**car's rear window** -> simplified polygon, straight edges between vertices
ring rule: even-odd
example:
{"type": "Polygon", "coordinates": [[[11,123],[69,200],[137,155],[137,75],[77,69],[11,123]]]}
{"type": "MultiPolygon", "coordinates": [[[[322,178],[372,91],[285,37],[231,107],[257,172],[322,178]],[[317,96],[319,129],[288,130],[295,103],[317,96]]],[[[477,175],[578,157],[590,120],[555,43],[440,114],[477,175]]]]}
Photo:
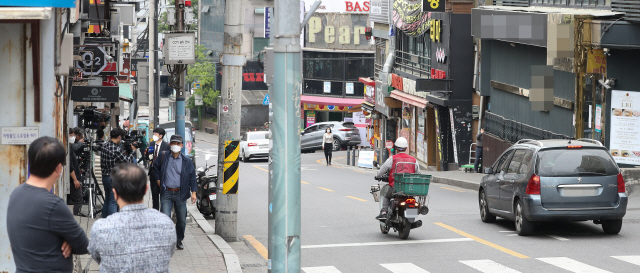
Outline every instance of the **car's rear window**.
{"type": "Polygon", "coordinates": [[[538,161],[536,165],[537,174],[542,177],[566,177],[589,176],[601,176],[618,175],[618,170],[616,164],[611,158],[606,149],[593,148],[571,149],[563,148],[557,149],[543,150],[538,153],[538,161]]]}
{"type": "Polygon", "coordinates": [[[358,128],[354,125],[354,123],[349,122],[345,122],[341,125],[346,128],[354,129],[358,128]]]}
{"type": "Polygon", "coordinates": [[[269,133],[253,133],[248,135],[248,140],[260,140],[269,139],[269,133]]]}
{"type": "MultiPolygon", "coordinates": [[[[175,130],[167,130],[166,133],[166,137],[165,135],[164,139],[167,143],[169,142],[172,135],[174,135],[175,130]]],[[[191,134],[190,130],[187,128],[185,128],[185,141],[192,141],[191,134]]]]}

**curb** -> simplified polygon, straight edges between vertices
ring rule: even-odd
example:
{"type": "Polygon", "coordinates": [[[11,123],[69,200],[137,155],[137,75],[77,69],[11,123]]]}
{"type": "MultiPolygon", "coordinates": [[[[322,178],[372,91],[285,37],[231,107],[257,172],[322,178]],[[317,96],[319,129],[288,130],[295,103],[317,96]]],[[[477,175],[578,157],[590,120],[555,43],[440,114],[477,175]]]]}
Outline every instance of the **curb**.
{"type": "Polygon", "coordinates": [[[223,238],[216,234],[214,229],[198,211],[196,207],[192,206],[188,206],[188,211],[191,216],[223,255],[223,256],[227,270],[227,272],[232,273],[242,272],[239,259],[237,254],[223,238]]]}

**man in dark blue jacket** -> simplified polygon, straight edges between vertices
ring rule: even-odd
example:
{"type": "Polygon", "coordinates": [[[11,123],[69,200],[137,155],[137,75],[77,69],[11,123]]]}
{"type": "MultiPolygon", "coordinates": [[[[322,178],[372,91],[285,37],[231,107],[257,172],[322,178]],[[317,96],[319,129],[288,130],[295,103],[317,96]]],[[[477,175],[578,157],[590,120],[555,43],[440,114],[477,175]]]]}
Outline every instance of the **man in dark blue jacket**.
{"type": "Polygon", "coordinates": [[[177,241],[177,249],[184,249],[183,242],[186,225],[186,217],[187,211],[186,202],[190,197],[193,205],[196,201],[196,193],[197,189],[196,174],[194,166],[189,157],[181,153],[183,145],[183,138],[179,135],[172,135],[170,141],[170,152],[163,151],[158,154],[158,158],[154,162],[154,168],[155,176],[159,180],[151,181],[156,183],[160,186],[161,212],[171,217],[172,208],[175,207],[177,221],[176,225],[177,241]]]}

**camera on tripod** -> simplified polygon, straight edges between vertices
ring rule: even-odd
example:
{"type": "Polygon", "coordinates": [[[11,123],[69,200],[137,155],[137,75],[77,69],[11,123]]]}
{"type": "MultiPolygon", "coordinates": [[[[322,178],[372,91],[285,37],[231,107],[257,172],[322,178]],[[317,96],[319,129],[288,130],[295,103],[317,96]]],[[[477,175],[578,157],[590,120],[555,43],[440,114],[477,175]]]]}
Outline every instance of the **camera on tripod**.
{"type": "Polygon", "coordinates": [[[90,106],[78,105],[74,110],[74,114],[78,114],[78,125],[86,129],[104,129],[106,125],[110,120],[110,116],[109,113],[101,112],[103,111],[97,110],[97,106],[90,106]]]}
{"type": "Polygon", "coordinates": [[[126,134],[122,136],[122,140],[123,146],[128,155],[133,153],[132,146],[136,148],[140,148],[140,144],[139,139],[143,137],[142,133],[140,131],[136,130],[132,130],[128,135],[126,134]]]}

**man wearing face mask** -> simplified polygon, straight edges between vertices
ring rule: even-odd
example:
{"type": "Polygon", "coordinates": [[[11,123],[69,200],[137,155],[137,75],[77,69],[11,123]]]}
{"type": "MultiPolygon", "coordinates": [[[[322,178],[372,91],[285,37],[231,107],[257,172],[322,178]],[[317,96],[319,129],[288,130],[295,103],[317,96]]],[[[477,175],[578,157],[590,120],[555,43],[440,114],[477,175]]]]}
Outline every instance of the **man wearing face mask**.
{"type": "Polygon", "coordinates": [[[45,136],[37,139],[31,143],[28,150],[29,174],[27,181],[14,189],[9,198],[8,202],[6,219],[1,220],[6,223],[7,233],[17,272],[73,272],[73,259],[71,254],[87,254],[89,241],[85,233],[71,213],[63,199],[50,192],[63,173],[66,160],[65,149],[62,143],[57,139],[45,136]]]}
{"type": "Polygon", "coordinates": [[[153,209],[160,210],[160,187],[155,181],[160,179],[156,177],[154,169],[154,164],[160,152],[170,151],[170,147],[167,143],[163,141],[166,131],[162,128],[155,128],[153,131],[153,142],[149,144],[149,149],[148,154],[153,153],[153,159],[150,165],[148,175],[149,173],[149,177],[151,192],[153,209]]]}
{"type": "Polygon", "coordinates": [[[76,154],[72,147],[72,146],[75,141],[76,137],[73,129],[69,128],[69,137],[68,141],[70,146],[69,152],[70,172],[70,199],[73,205],[73,214],[80,216],[86,216],[80,213],[82,202],[82,188],[81,183],[78,179],[80,178],[80,174],[79,165],[76,154]]]}
{"type": "Polygon", "coordinates": [[[181,250],[184,249],[182,242],[185,233],[187,208],[186,201],[190,198],[193,205],[196,201],[196,193],[197,189],[195,168],[191,160],[181,152],[183,145],[183,137],[179,135],[172,135],[170,141],[170,152],[160,152],[154,163],[154,169],[157,179],[155,182],[161,187],[161,212],[171,217],[172,208],[175,207],[177,221],[176,225],[177,241],[176,247],[181,250]]]}

